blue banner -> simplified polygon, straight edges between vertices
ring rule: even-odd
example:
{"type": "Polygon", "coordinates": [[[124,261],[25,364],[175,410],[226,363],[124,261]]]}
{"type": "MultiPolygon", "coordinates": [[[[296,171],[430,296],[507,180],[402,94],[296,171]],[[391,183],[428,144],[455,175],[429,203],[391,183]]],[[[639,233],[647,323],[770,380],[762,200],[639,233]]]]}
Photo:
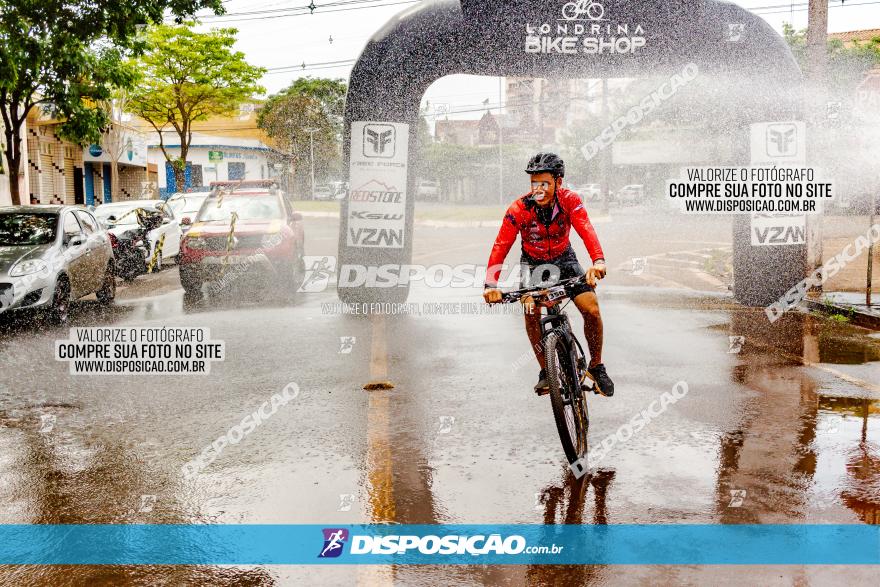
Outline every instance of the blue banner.
{"type": "Polygon", "coordinates": [[[170,564],[198,565],[243,564],[618,564],[685,565],[880,564],[880,527],[861,525],[389,525],[322,526],[318,525],[0,525],[0,564],[170,564]]]}

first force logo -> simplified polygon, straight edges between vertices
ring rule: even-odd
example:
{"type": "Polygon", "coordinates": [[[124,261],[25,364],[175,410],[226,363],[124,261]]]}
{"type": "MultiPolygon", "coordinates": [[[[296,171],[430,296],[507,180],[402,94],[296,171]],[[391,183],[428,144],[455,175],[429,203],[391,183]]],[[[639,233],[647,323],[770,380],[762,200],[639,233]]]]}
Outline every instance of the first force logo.
{"type": "Polygon", "coordinates": [[[363,153],[365,157],[374,158],[394,158],[396,153],[396,134],[394,126],[382,124],[368,124],[364,126],[363,135],[363,153]]]}
{"type": "Polygon", "coordinates": [[[794,157],[798,155],[798,145],[797,126],[794,124],[772,124],[767,127],[766,140],[766,154],[771,157],[794,157]]]}

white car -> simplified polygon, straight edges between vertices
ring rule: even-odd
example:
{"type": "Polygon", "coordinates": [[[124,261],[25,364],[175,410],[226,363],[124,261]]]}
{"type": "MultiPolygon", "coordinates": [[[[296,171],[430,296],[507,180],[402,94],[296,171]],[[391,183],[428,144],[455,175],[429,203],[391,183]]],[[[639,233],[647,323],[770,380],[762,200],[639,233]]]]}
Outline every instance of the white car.
{"type": "Polygon", "coordinates": [[[150,257],[154,254],[159,239],[164,235],[161,259],[157,260],[157,268],[161,269],[162,264],[166,261],[175,261],[180,252],[180,243],[182,236],[181,226],[171,207],[166,205],[164,201],[150,200],[134,200],[130,201],[103,204],[95,208],[94,214],[107,228],[109,232],[115,235],[119,235],[138,226],[135,209],[158,210],[162,212],[163,220],[161,225],[147,233],[150,257]]]}
{"type": "Polygon", "coordinates": [[[625,204],[637,204],[643,202],[645,198],[644,186],[640,184],[631,184],[622,187],[616,194],[615,198],[618,203],[625,204]]]}
{"type": "Polygon", "coordinates": [[[335,193],[331,186],[323,184],[315,186],[313,194],[313,200],[330,200],[334,198],[335,193]]]}
{"type": "Polygon", "coordinates": [[[426,201],[440,201],[440,187],[437,182],[429,180],[420,180],[417,185],[417,195],[419,199],[426,201]]]}
{"type": "Polygon", "coordinates": [[[182,233],[184,236],[191,226],[199,211],[202,205],[209,195],[209,192],[193,192],[191,193],[175,193],[166,200],[166,203],[174,217],[180,224],[182,233]]]}
{"type": "Polygon", "coordinates": [[[585,203],[598,201],[602,199],[601,187],[600,184],[593,183],[573,188],[575,192],[579,194],[585,203]]]}

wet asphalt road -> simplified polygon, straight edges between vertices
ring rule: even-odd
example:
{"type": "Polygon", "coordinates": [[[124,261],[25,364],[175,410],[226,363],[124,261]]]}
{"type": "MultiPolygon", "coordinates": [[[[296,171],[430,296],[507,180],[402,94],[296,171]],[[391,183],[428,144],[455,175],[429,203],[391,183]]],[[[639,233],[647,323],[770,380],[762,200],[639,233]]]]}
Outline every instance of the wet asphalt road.
{"type": "MultiPolygon", "coordinates": [[[[227,360],[213,365],[210,376],[72,376],[53,356],[53,343],[68,331],[27,322],[4,330],[0,342],[0,523],[612,523],[880,523],[880,340],[854,327],[803,314],[790,314],[771,326],[760,310],[739,307],[727,296],[722,277],[700,276],[689,261],[723,253],[728,230],[722,221],[670,228],[668,220],[621,215],[596,223],[613,270],[599,292],[606,330],[605,362],[617,386],[616,397],[591,399],[591,443],[600,441],[681,380],[690,393],[626,443],[619,443],[589,476],[577,481],[567,472],[548,401],[531,393],[537,369],[517,314],[429,314],[430,304],[479,301],[480,290],[414,287],[409,300],[423,315],[376,318],[338,314],[333,291],[303,295],[293,301],[231,297],[185,304],[174,267],[120,290],[118,305],[107,313],[88,300],[76,305],[71,325],[204,326],[226,344],[227,360]],[[298,384],[301,394],[190,481],[182,477],[180,467],[290,381],[298,384]],[[361,386],[380,375],[392,381],[394,390],[366,392],[361,386]],[[626,270],[631,257],[648,257],[650,270],[637,277],[626,270]],[[731,352],[730,336],[745,336],[741,352],[731,352]],[[340,337],[355,337],[351,352],[341,352],[340,337]],[[55,416],[52,430],[45,430],[46,415],[55,416]]],[[[639,585],[648,584],[745,584],[783,585],[873,584],[876,571],[866,567],[373,567],[36,567],[0,568],[0,585],[329,585],[542,584],[639,585]]],[[[484,263],[494,229],[417,229],[413,262],[484,263]]],[[[310,219],[306,252],[312,256],[336,253],[335,221],[310,219]]]]}

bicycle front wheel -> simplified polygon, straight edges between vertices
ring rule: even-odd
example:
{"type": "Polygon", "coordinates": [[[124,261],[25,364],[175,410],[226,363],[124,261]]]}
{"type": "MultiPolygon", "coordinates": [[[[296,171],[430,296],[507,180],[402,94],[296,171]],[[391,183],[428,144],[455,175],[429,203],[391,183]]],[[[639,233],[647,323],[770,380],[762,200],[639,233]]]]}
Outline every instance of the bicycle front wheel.
{"type": "Polygon", "coordinates": [[[550,389],[551,404],[557,428],[563,448],[569,463],[573,463],[579,459],[586,457],[588,445],[587,436],[589,423],[585,397],[580,387],[580,383],[574,378],[575,368],[571,363],[571,355],[566,341],[556,332],[551,332],[544,338],[545,346],[546,373],[550,389]]]}

